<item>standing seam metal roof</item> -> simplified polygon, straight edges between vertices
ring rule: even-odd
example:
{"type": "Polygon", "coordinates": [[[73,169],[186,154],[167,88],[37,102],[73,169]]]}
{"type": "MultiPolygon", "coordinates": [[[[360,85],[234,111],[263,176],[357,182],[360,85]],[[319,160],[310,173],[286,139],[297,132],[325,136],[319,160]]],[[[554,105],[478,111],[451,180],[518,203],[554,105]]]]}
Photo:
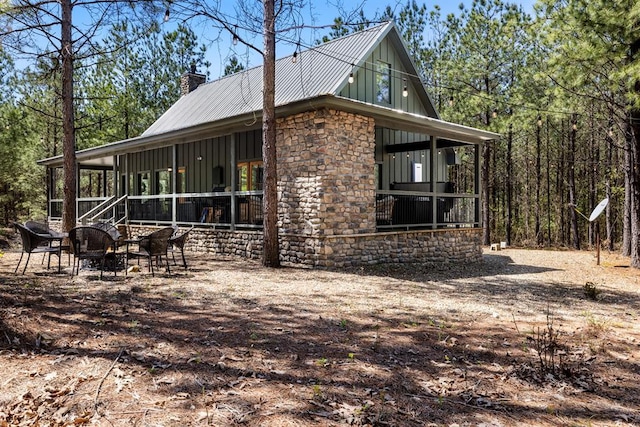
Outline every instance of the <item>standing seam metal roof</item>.
{"type": "MultiPolygon", "coordinates": [[[[323,95],[337,95],[353,68],[365,60],[381,38],[385,36],[393,26],[391,21],[314,47],[299,53],[295,64],[289,56],[276,61],[276,79],[275,106],[279,106],[323,95]]],[[[263,67],[259,66],[200,85],[197,89],[182,97],[175,103],[153,124],[141,136],[152,136],[262,110],[263,67]]]]}

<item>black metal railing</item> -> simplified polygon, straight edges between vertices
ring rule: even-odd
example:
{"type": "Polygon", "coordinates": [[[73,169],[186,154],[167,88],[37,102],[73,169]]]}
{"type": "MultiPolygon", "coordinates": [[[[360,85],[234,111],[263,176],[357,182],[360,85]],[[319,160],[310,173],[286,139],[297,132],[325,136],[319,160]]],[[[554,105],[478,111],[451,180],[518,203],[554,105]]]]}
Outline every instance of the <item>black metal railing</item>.
{"type": "MultiPolygon", "coordinates": [[[[261,228],[263,224],[263,211],[262,192],[253,191],[230,193],[199,193],[152,196],[129,196],[127,202],[117,203],[114,207],[115,213],[104,213],[105,217],[125,218],[134,223],[173,223],[196,224],[227,227],[239,226],[249,228],[261,228]]],[[[378,230],[385,231],[396,229],[459,227],[479,227],[479,196],[468,194],[435,193],[391,190],[382,190],[377,192],[375,217],[378,230]]],[[[83,199],[78,201],[79,216],[84,215],[106,199],[83,199]]],[[[50,200],[50,218],[62,218],[62,200],[50,200]]]]}
{"type": "Polygon", "coordinates": [[[173,216],[172,197],[160,196],[134,196],[128,198],[128,211],[127,215],[130,221],[139,222],[172,222],[173,216]]]}
{"type": "Polygon", "coordinates": [[[239,225],[249,227],[261,227],[263,222],[262,192],[238,192],[234,194],[228,193],[179,194],[166,196],[135,196],[129,197],[128,208],[128,217],[131,222],[170,222],[174,221],[178,223],[207,224],[218,226],[226,226],[239,225]]]}
{"type": "Polygon", "coordinates": [[[477,197],[473,195],[458,195],[402,191],[378,191],[376,199],[376,220],[378,229],[383,230],[407,228],[475,227],[479,226],[479,216],[477,210],[477,197]]]}

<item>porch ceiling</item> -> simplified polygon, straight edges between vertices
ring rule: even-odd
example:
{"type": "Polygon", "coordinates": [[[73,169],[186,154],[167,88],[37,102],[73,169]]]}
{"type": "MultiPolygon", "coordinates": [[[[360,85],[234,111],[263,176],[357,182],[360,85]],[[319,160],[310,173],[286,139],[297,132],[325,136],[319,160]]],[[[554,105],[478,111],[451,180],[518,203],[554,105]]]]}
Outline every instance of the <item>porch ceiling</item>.
{"type": "MultiPolygon", "coordinates": [[[[276,113],[280,117],[284,117],[313,109],[330,108],[351,112],[374,118],[378,126],[435,136],[436,138],[465,143],[478,144],[500,138],[499,134],[456,124],[437,119],[332,95],[324,95],[277,107],[276,113]]],[[[113,164],[113,156],[121,154],[136,152],[194,141],[215,136],[223,136],[235,132],[248,130],[247,122],[260,126],[262,117],[262,110],[161,134],[133,138],[79,151],[75,154],[80,165],[109,166],[113,164]]],[[[39,165],[54,167],[63,166],[63,156],[57,156],[37,161],[39,165]]]]}

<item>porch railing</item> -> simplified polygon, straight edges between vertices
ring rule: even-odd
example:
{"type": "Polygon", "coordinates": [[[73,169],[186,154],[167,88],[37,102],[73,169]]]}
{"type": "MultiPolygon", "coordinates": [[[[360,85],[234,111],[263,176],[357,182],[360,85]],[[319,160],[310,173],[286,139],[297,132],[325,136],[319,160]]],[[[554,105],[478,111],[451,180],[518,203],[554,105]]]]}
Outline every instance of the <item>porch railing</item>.
{"type": "MultiPolygon", "coordinates": [[[[89,212],[97,207],[109,199],[108,197],[102,197],[100,198],[87,198],[77,199],[76,212],[77,217],[79,218],[85,215],[89,212]]],[[[63,199],[53,199],[49,201],[49,217],[53,219],[58,219],[62,217],[63,205],[63,199]]]]}
{"type": "Polygon", "coordinates": [[[114,224],[125,223],[127,220],[127,195],[118,198],[117,200],[115,196],[109,198],[85,214],[78,217],[78,222],[84,225],[88,223],[94,223],[98,221],[108,222],[114,224]]]}
{"type": "Polygon", "coordinates": [[[479,196],[471,195],[444,193],[432,193],[391,190],[378,190],[376,200],[376,209],[377,229],[382,230],[419,228],[472,227],[479,227],[480,223],[479,216],[479,196]]]}
{"type": "MultiPolygon", "coordinates": [[[[129,223],[152,224],[167,224],[176,223],[218,227],[263,228],[262,191],[229,193],[192,193],[150,196],[127,196],[126,203],[118,202],[113,207],[117,218],[127,217],[129,223]]],[[[376,198],[376,215],[377,229],[381,231],[404,229],[435,228],[456,227],[480,227],[479,196],[470,194],[432,193],[392,190],[378,190],[376,198]]],[[[79,199],[78,204],[79,218],[104,202],[107,198],[79,199]]],[[[62,200],[50,200],[50,218],[62,218],[62,200]]]]}
{"type": "Polygon", "coordinates": [[[251,191],[249,192],[223,193],[189,193],[155,196],[129,196],[128,201],[128,218],[130,222],[151,223],[178,223],[228,227],[242,226],[244,228],[261,228],[263,220],[262,197],[262,192],[251,191]]]}

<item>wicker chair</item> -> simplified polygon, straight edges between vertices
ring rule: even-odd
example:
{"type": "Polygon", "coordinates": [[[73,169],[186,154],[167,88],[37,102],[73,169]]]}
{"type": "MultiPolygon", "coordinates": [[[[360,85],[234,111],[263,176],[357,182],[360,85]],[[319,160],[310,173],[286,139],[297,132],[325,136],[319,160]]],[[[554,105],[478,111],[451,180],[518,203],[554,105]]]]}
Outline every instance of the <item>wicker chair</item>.
{"type": "MultiPolygon", "coordinates": [[[[48,240],[43,241],[41,245],[44,246],[51,246],[53,242],[58,241],[61,246],[61,251],[67,252],[69,259],[68,263],[70,264],[70,256],[68,243],[67,245],[62,245],[62,239],[67,236],[65,233],[61,233],[56,231],[52,229],[44,222],[30,220],[25,223],[24,226],[35,233],[40,234],[51,236],[51,240],[47,241],[48,240]]],[[[43,256],[42,264],[43,262],[47,256],[46,251],[43,256]]],[[[48,253],[49,258],[55,251],[52,251],[48,253]]]]}
{"type": "MultiPolygon", "coordinates": [[[[159,259],[161,262],[163,257],[167,258],[169,240],[174,232],[173,227],[167,227],[156,231],[148,235],[140,237],[138,240],[138,250],[130,250],[127,246],[126,257],[126,266],[128,267],[129,258],[147,258],[149,265],[149,269],[154,276],[153,261],[154,256],[157,262],[159,259]]],[[[170,274],[170,267],[167,259],[167,270],[170,274]]]]}
{"type": "Polygon", "coordinates": [[[117,227],[112,224],[105,222],[98,222],[91,224],[90,227],[97,228],[105,231],[115,240],[116,240],[120,239],[121,235],[117,227]]]}
{"type": "Polygon", "coordinates": [[[62,246],[60,245],[61,237],[49,234],[39,233],[35,232],[23,225],[18,223],[14,223],[15,228],[20,234],[22,242],[22,251],[20,259],[15,269],[14,273],[16,274],[23,258],[24,253],[28,254],[26,262],[24,266],[22,274],[25,274],[30,259],[31,253],[42,253],[50,255],[47,268],[50,268],[50,258],[52,254],[58,256],[58,273],[61,269],[60,261],[62,246]],[[53,245],[53,243],[57,241],[59,245],[53,245]]]}
{"type": "Polygon", "coordinates": [[[35,221],[30,220],[25,223],[24,226],[30,230],[36,233],[41,234],[51,234],[51,231],[46,223],[35,221]]]}
{"type": "Polygon", "coordinates": [[[390,195],[376,201],[376,221],[378,225],[392,225],[393,221],[393,210],[395,202],[395,198],[390,195]]]}
{"type": "Polygon", "coordinates": [[[190,232],[194,229],[193,225],[192,227],[183,232],[179,231],[178,227],[174,227],[174,231],[173,235],[169,239],[169,244],[168,251],[170,251],[173,257],[174,265],[177,265],[175,258],[175,251],[178,250],[180,251],[182,257],[184,269],[187,270],[187,264],[184,252],[184,247],[188,239],[190,232]]]}
{"type": "Polygon", "coordinates": [[[251,224],[262,224],[264,219],[263,208],[263,202],[261,197],[255,196],[248,196],[248,217],[249,215],[248,222],[251,224]]]}
{"type": "MultiPolygon", "coordinates": [[[[69,239],[72,252],[74,256],[74,263],[71,274],[73,275],[74,267],[77,275],[79,272],[80,260],[87,260],[100,261],[100,280],[102,280],[105,261],[109,253],[115,253],[115,241],[109,233],[101,229],[89,226],[82,226],[71,229],[69,233],[69,239]]],[[[114,277],[117,270],[114,265],[114,277]]]]}

